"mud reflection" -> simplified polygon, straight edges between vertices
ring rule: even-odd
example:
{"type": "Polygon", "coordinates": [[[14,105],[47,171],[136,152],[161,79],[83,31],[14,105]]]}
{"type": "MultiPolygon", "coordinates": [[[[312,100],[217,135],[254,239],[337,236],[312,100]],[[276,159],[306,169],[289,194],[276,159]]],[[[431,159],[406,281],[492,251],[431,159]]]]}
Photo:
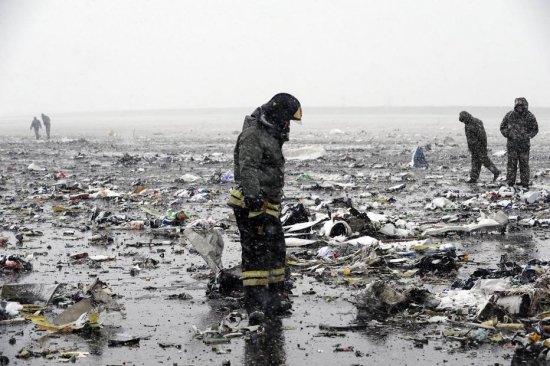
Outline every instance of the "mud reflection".
{"type": "Polygon", "coordinates": [[[245,346],[244,365],[249,366],[278,366],[286,363],[286,355],[284,347],[285,342],[284,337],[282,323],[280,319],[271,319],[264,324],[265,333],[254,335],[245,341],[245,346]]]}

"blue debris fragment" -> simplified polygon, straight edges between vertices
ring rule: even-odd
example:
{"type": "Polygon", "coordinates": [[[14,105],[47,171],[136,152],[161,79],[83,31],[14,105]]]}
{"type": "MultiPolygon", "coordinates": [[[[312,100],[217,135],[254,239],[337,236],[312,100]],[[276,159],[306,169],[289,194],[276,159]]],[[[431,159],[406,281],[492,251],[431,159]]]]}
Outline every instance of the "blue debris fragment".
{"type": "Polygon", "coordinates": [[[429,165],[427,160],[424,154],[422,147],[418,146],[417,146],[413,153],[411,163],[410,161],[410,166],[414,168],[427,168],[429,165]]]}

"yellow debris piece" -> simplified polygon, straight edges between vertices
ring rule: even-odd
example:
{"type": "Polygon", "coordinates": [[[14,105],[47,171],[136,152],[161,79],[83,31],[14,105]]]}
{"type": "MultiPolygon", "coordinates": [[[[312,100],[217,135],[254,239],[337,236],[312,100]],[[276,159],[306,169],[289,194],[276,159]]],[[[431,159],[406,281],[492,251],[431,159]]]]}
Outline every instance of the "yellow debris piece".
{"type": "Polygon", "coordinates": [[[53,212],[57,213],[62,212],[69,212],[78,211],[78,209],[68,207],[61,205],[54,205],[53,207],[52,205],[53,212]]]}
{"type": "Polygon", "coordinates": [[[73,357],[74,356],[77,358],[83,358],[87,357],[90,353],[89,352],[75,351],[68,351],[70,352],[65,352],[61,353],[59,357],[65,359],[69,359],[73,357]]]}
{"type": "Polygon", "coordinates": [[[534,343],[535,342],[539,341],[541,338],[541,336],[539,334],[535,333],[530,333],[528,336],[529,340],[534,343]]]}
{"type": "Polygon", "coordinates": [[[99,323],[98,324],[99,316],[98,312],[94,311],[82,315],[78,320],[72,323],[57,325],[52,324],[43,314],[31,314],[21,313],[22,317],[33,322],[37,328],[48,331],[54,333],[60,333],[71,332],[75,330],[82,329],[87,323],[93,328],[97,328],[101,327],[99,323]]]}

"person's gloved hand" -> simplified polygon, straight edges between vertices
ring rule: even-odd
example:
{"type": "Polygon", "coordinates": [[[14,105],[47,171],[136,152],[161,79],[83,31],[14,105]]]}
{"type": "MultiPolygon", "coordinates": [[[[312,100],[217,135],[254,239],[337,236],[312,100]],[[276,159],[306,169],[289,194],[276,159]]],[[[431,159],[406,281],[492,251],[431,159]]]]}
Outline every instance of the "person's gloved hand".
{"type": "Polygon", "coordinates": [[[258,211],[262,210],[264,199],[262,195],[260,195],[255,197],[245,196],[244,198],[245,206],[251,211],[258,211]]]}

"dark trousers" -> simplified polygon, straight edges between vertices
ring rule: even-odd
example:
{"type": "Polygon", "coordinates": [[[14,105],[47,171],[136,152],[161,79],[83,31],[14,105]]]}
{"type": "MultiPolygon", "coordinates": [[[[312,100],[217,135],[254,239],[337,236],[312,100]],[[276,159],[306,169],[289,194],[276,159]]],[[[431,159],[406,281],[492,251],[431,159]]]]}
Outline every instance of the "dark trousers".
{"type": "Polygon", "coordinates": [[[476,181],[478,180],[482,166],[485,166],[491,173],[496,174],[501,173],[498,169],[490,159],[486,153],[472,153],[471,158],[471,164],[470,179],[476,181]]]}
{"type": "Polygon", "coordinates": [[[36,139],[37,141],[40,137],[39,130],[38,128],[34,128],[34,131],[36,139]]]}
{"type": "Polygon", "coordinates": [[[47,139],[50,139],[50,126],[49,124],[45,124],[44,123],[47,136],[47,139]]]}
{"type": "Polygon", "coordinates": [[[284,290],[285,271],[286,249],[282,225],[279,219],[267,214],[263,214],[255,217],[249,218],[249,209],[234,209],[240,234],[242,253],[242,262],[243,284],[245,296],[245,307],[248,312],[259,310],[269,313],[275,311],[280,305],[281,297],[284,290]]]}
{"type": "Polygon", "coordinates": [[[525,186],[529,185],[530,174],[529,163],[530,146],[525,144],[521,145],[508,143],[507,148],[508,159],[507,168],[507,183],[510,185],[514,185],[516,181],[517,170],[518,168],[518,164],[519,162],[520,178],[520,184],[525,186]]]}

